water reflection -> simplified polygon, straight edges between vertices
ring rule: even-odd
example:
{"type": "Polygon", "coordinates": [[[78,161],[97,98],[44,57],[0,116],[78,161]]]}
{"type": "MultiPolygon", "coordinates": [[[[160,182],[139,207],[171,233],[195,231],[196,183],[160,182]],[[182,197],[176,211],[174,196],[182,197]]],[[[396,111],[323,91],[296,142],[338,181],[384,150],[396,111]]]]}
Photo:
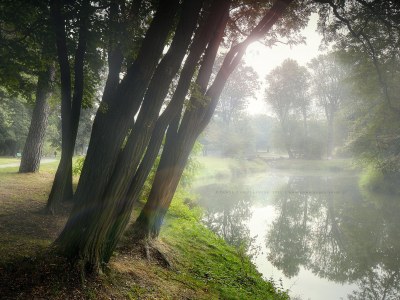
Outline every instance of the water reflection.
{"type": "Polygon", "coordinates": [[[227,184],[213,184],[202,187],[198,189],[198,192],[201,196],[199,200],[200,205],[206,208],[203,220],[207,227],[220,236],[231,245],[238,247],[244,246],[247,248],[249,247],[251,238],[247,223],[251,216],[251,209],[252,203],[248,193],[245,193],[246,189],[246,186],[239,182],[227,184]]]}
{"type": "MultiPolygon", "coordinates": [[[[248,191],[261,188],[238,183],[206,185],[196,191],[201,195],[200,204],[208,209],[204,219],[208,227],[235,246],[252,241],[248,225],[252,217],[252,211],[273,205],[274,218],[265,229],[265,243],[268,261],[288,278],[296,277],[302,269],[309,270],[314,276],[338,283],[356,283],[359,288],[348,295],[348,299],[400,299],[400,203],[399,199],[362,193],[358,190],[357,178],[346,176],[323,177],[309,176],[289,176],[283,185],[269,186],[263,203],[248,191]]],[[[258,239],[258,243],[263,243],[258,239]]]]}
{"type": "Polygon", "coordinates": [[[268,257],[272,264],[283,271],[288,278],[297,275],[301,267],[311,270],[316,275],[337,282],[357,282],[360,290],[353,292],[349,299],[399,299],[400,294],[399,281],[400,258],[399,254],[400,246],[400,202],[395,199],[373,196],[374,202],[364,199],[356,188],[358,183],[352,178],[293,177],[275,196],[274,203],[278,216],[266,236],[266,242],[269,250],[268,257]]]}

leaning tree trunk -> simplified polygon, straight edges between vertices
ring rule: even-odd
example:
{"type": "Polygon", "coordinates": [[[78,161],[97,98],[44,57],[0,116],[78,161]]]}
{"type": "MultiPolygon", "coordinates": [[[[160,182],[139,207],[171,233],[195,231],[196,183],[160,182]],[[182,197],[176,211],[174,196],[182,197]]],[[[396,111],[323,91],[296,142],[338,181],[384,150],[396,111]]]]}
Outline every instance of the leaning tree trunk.
{"type": "Polygon", "coordinates": [[[108,98],[104,98],[95,118],[89,147],[75,196],[76,203],[69,219],[62,232],[55,242],[55,245],[61,254],[73,260],[82,260],[86,272],[96,272],[100,267],[102,260],[99,255],[101,250],[96,245],[85,242],[92,238],[88,229],[94,222],[108,222],[106,215],[102,220],[94,218],[103,205],[102,196],[111,177],[120,152],[134,116],[140,107],[144,94],[159,61],[179,5],[179,0],[170,0],[168,1],[161,1],[144,39],[142,45],[135,61],[128,69],[124,78],[113,93],[106,93],[108,98]]]}
{"type": "MultiPolygon", "coordinates": [[[[191,109],[186,111],[181,127],[179,126],[180,120],[180,114],[177,114],[168,129],[165,144],[148,199],[146,203],[134,225],[134,237],[138,240],[152,239],[157,237],[160,231],[161,225],[177,188],[185,166],[191,151],[198,136],[201,132],[204,125],[202,122],[204,110],[204,100],[208,97],[195,98],[199,95],[192,95],[190,102],[191,109]]],[[[196,83],[202,94],[204,94],[211,75],[212,69],[224,32],[228,18],[228,6],[222,15],[213,39],[209,44],[202,63],[196,83]]]]}
{"type": "MultiPolygon", "coordinates": [[[[210,88],[205,93],[204,91],[207,86],[208,81],[200,84],[200,88],[203,93],[204,97],[192,97],[189,104],[190,108],[186,110],[178,131],[175,134],[175,125],[177,128],[179,120],[175,120],[170,131],[169,128],[166,142],[148,199],[146,203],[134,225],[134,234],[136,239],[149,239],[156,238],[159,234],[162,223],[169,207],[188,158],[196,140],[209,122],[215,110],[221,93],[229,77],[242,58],[248,45],[264,35],[280,17],[292,0],[277,2],[255,28],[247,39],[241,43],[235,46],[228,52],[220,69],[210,88]],[[204,103],[205,99],[209,101],[206,105],[204,103]]],[[[223,33],[217,39],[222,39],[223,33]]]]}
{"type": "Polygon", "coordinates": [[[93,213],[92,217],[95,221],[90,223],[85,232],[82,236],[82,240],[80,244],[83,249],[88,249],[88,257],[93,256],[95,261],[98,258],[103,259],[103,250],[107,235],[115,220],[117,213],[119,201],[123,201],[141,158],[142,158],[161,108],[164,99],[168,92],[168,89],[183,60],[195,29],[202,4],[202,0],[187,0],[183,3],[181,15],[170,48],[158,65],[150,82],[139,113],[131,132],[124,147],[119,156],[111,178],[103,195],[97,210],[93,213]],[[89,252],[96,248],[95,253],[89,252]]]}
{"type": "MultiPolygon", "coordinates": [[[[138,168],[134,168],[136,172],[131,173],[127,177],[129,185],[125,189],[119,188],[121,192],[119,196],[115,195],[113,201],[117,207],[114,210],[113,220],[106,232],[106,241],[103,258],[107,263],[111,255],[125,228],[129,221],[133,206],[137,200],[144,183],[153,165],[158,153],[168,124],[174,119],[176,115],[180,116],[183,103],[190,86],[190,83],[201,55],[214,34],[216,27],[224,13],[229,7],[229,1],[223,0],[218,0],[213,3],[209,10],[207,18],[203,19],[200,26],[196,32],[188,57],[182,70],[178,84],[171,101],[166,109],[158,119],[151,134],[150,143],[146,139],[147,150],[138,168]]],[[[133,138],[136,136],[131,134],[125,147],[124,152],[136,144],[138,140],[133,138]]],[[[133,161],[136,158],[132,157],[127,160],[133,161]]],[[[113,176],[113,183],[121,181],[116,181],[113,176]]],[[[129,162],[124,162],[121,166],[125,165],[129,162]]],[[[120,161],[125,157],[123,156],[120,161]]],[[[200,73],[202,72],[200,67],[200,73]]]]}
{"type": "Polygon", "coordinates": [[[184,169],[188,158],[196,140],[197,136],[194,132],[187,134],[187,139],[180,138],[175,131],[179,123],[179,117],[173,122],[176,124],[171,124],[167,134],[167,139],[153,183],[152,188],[147,201],[134,225],[134,234],[136,239],[144,240],[158,237],[165,215],[170,205],[184,169]]]}
{"type": "Polygon", "coordinates": [[[55,71],[54,65],[50,65],[46,71],[39,74],[36,91],[36,100],[29,130],[22,155],[19,171],[21,173],[37,172],[39,169],[43,146],[44,144],[44,138],[48,122],[49,107],[48,100],[52,92],[52,82],[54,81],[55,71]]]}

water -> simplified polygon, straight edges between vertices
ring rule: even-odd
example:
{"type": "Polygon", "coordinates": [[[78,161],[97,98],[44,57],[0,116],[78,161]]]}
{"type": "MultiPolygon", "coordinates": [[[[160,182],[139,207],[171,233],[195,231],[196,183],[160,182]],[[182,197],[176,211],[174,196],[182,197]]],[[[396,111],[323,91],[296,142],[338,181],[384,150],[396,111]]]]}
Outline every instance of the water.
{"type": "Polygon", "coordinates": [[[290,295],[299,299],[324,300],[351,299],[400,299],[400,200],[393,197],[375,195],[358,189],[357,175],[334,173],[327,173],[316,176],[292,174],[279,171],[273,171],[262,175],[250,176],[223,183],[198,185],[195,191],[199,196],[199,204],[206,208],[205,224],[233,246],[245,245],[256,266],[266,279],[272,279],[276,282],[282,281],[283,287],[289,290],[290,295]]]}

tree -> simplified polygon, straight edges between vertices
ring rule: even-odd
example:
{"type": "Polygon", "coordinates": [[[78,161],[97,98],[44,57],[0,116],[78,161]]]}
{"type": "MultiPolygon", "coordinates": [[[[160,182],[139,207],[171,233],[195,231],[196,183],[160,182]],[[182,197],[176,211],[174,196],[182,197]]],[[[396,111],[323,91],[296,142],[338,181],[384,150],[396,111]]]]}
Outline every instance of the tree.
{"type": "Polygon", "coordinates": [[[297,62],[288,58],[282,64],[282,65],[272,70],[267,76],[267,80],[268,86],[266,90],[266,97],[267,101],[271,106],[277,116],[281,126],[286,151],[288,152],[289,158],[294,158],[296,153],[293,153],[291,124],[293,120],[296,120],[296,112],[299,110],[303,118],[303,122],[304,128],[303,137],[307,137],[307,114],[310,104],[310,99],[308,96],[308,72],[306,68],[299,66],[297,62]]]}
{"type": "MultiPolygon", "coordinates": [[[[267,33],[285,11],[290,2],[281,2],[277,1],[274,5],[264,16],[258,24],[244,41],[232,47],[225,57],[224,61],[211,86],[207,89],[207,85],[211,71],[211,66],[206,67],[205,63],[212,65],[217,51],[210,52],[210,56],[214,58],[209,62],[204,60],[197,79],[197,83],[202,92],[200,97],[192,94],[191,100],[189,102],[189,109],[186,109],[180,123],[179,115],[169,127],[166,136],[166,142],[155,177],[152,189],[145,205],[134,226],[136,238],[141,239],[152,239],[158,236],[163,219],[169,206],[190,152],[196,140],[199,135],[209,122],[216,107],[220,95],[224,87],[229,76],[240,61],[243,56],[248,45],[267,33]],[[204,73],[201,72],[203,67],[204,73]]],[[[222,36],[216,36],[214,47],[218,48],[222,36]]]]}
{"type": "Polygon", "coordinates": [[[326,55],[321,55],[311,61],[309,65],[312,71],[312,85],[315,98],[316,97],[318,105],[323,108],[324,113],[327,120],[328,127],[327,144],[327,156],[331,158],[334,147],[334,124],[336,115],[347,95],[348,88],[346,82],[347,76],[346,67],[342,65],[338,58],[338,53],[331,53],[326,55]]]}
{"type": "Polygon", "coordinates": [[[398,13],[400,8],[398,1],[367,1],[359,0],[343,2],[326,0],[317,2],[317,7],[320,17],[320,26],[324,33],[327,41],[334,42],[336,48],[341,50],[349,69],[351,87],[355,99],[346,107],[348,119],[353,121],[349,144],[354,153],[364,161],[385,173],[387,177],[396,176],[400,169],[398,150],[399,141],[398,136],[398,123],[400,111],[400,102],[398,86],[399,50],[399,24],[398,13]]]}
{"type": "Polygon", "coordinates": [[[86,55],[89,37],[89,28],[91,27],[90,16],[94,13],[94,9],[88,0],[85,0],[70,9],[76,9],[78,12],[76,16],[77,20],[77,24],[68,24],[76,26],[77,38],[74,58],[73,73],[71,73],[71,68],[69,58],[70,54],[68,44],[67,23],[73,20],[66,20],[63,4],[61,0],[55,0],[50,2],[50,16],[53,24],[56,41],[58,63],[60,68],[61,102],[61,122],[62,134],[61,159],[55,177],[46,207],[47,211],[54,214],[58,204],[61,201],[71,200],[73,195],[72,186],[72,159],[77,135],[82,104],[84,98],[85,82],[85,65],[88,66],[86,55]],[[72,83],[72,75],[73,77],[73,86],[72,83]]]}
{"type": "Polygon", "coordinates": [[[219,73],[207,92],[205,91],[211,72],[213,63],[221,40],[229,6],[229,1],[221,0],[213,2],[208,14],[212,22],[206,18],[203,26],[198,27],[199,37],[195,36],[188,56],[182,69],[180,79],[173,97],[163,113],[159,115],[163,100],[187,50],[197,19],[196,9],[198,2],[184,2],[172,42],[167,54],[160,58],[179,4],[171,0],[170,3],[160,2],[136,58],[119,84],[116,80],[113,91],[106,86],[103,96],[103,100],[96,115],[88,151],[75,197],[76,203],[70,218],[55,244],[62,254],[74,260],[82,259],[86,271],[97,271],[102,262],[107,262],[127,223],[134,203],[159,151],[166,127],[170,125],[158,170],[171,166],[172,177],[156,174],[153,187],[159,187],[150,193],[149,199],[160,193],[167,193],[166,206],[157,201],[157,209],[154,213],[162,218],[149,218],[157,223],[143,223],[143,232],[159,232],[159,220],[163,218],[180,178],[182,168],[185,164],[196,139],[211,117],[226,79],[240,61],[246,47],[264,34],[274,25],[291,1],[278,1],[273,8],[269,10],[247,39],[232,49],[227,55],[219,73]],[[193,93],[181,125],[179,125],[180,115],[198,61],[207,46],[193,93]],[[180,129],[179,137],[176,141],[172,137],[178,125],[180,129]],[[140,108],[140,112],[133,124],[129,122],[140,108]],[[155,98],[146,96],[157,93],[155,98]],[[157,79],[159,75],[163,75],[161,81],[157,79]],[[212,100],[203,105],[205,99],[212,100]],[[84,217],[82,211],[88,212],[84,217]],[[190,56],[192,51],[197,54],[190,56]]]}
{"type": "Polygon", "coordinates": [[[323,178],[311,176],[307,177],[294,177],[282,188],[281,192],[276,194],[273,200],[278,213],[277,217],[266,236],[266,242],[269,249],[269,260],[288,277],[296,276],[302,266],[319,276],[340,283],[348,282],[357,284],[360,289],[354,292],[350,299],[372,299],[386,294],[389,299],[395,299],[399,294],[399,251],[400,247],[398,225],[399,202],[395,198],[389,199],[372,195],[360,194],[357,188],[357,182],[348,178],[323,178]],[[324,189],[339,185],[347,192],[341,193],[324,189]],[[368,200],[372,196],[374,200],[368,200]]]}
{"type": "Polygon", "coordinates": [[[25,143],[19,171],[20,173],[35,172],[39,171],[40,161],[42,154],[47,126],[48,122],[49,108],[48,100],[52,94],[52,90],[55,77],[55,70],[54,65],[50,65],[46,71],[40,73],[38,77],[35,104],[33,111],[30,125],[28,135],[25,143]]]}
{"type": "MultiPolygon", "coordinates": [[[[146,141],[150,136],[152,127],[151,118],[156,119],[171,81],[178,70],[192,36],[201,6],[201,1],[185,1],[180,18],[170,49],[157,66],[178,8],[178,1],[174,0],[160,3],[144,39],[136,59],[128,69],[125,76],[120,83],[114,82],[116,86],[111,85],[110,76],[119,76],[119,70],[116,74],[110,71],[103,96],[103,100],[94,121],[93,129],[88,151],[75,198],[76,202],[72,216],[56,242],[57,246],[66,256],[77,259],[79,257],[83,258],[88,271],[98,269],[102,261],[107,261],[112,254],[105,250],[109,244],[114,243],[115,233],[114,223],[122,221],[117,214],[127,198],[124,196],[132,178],[128,175],[136,170],[135,166],[140,160],[141,156],[140,152],[146,148],[146,141]],[[91,214],[82,218],[80,211],[89,209],[92,205],[98,206],[96,210],[90,210],[91,214]],[[98,180],[96,186],[89,184],[94,176],[98,176],[98,180]],[[133,117],[140,108],[140,112],[137,121],[132,125],[133,117]],[[153,87],[148,90],[141,108],[142,99],[148,86],[153,87]],[[127,131],[132,128],[129,137],[127,131]],[[112,235],[106,239],[111,230],[112,235]],[[125,147],[121,147],[126,139],[125,147]]],[[[123,213],[130,214],[129,210],[123,213]]]]}
{"type": "Polygon", "coordinates": [[[29,108],[25,100],[18,97],[9,97],[6,95],[1,95],[0,98],[0,154],[3,155],[13,156],[22,150],[24,142],[26,138],[28,129],[29,108]]]}
{"type": "MultiPolygon", "coordinates": [[[[246,108],[249,100],[253,97],[255,92],[259,87],[258,75],[257,74],[252,67],[246,66],[242,61],[229,78],[219,100],[216,110],[215,115],[221,118],[228,128],[232,122],[238,121],[240,116],[246,108]]],[[[216,61],[217,66],[220,66],[221,62],[216,61]]]]}
{"type": "Polygon", "coordinates": [[[0,13],[2,21],[0,29],[1,34],[0,43],[2,44],[0,85],[4,87],[8,94],[23,97],[31,103],[32,94],[35,94],[35,102],[31,121],[22,156],[19,172],[24,173],[38,171],[43,147],[49,108],[48,100],[53,92],[55,77],[53,38],[49,29],[49,21],[46,4],[42,3],[38,4],[17,2],[13,3],[3,3],[0,7],[0,13]],[[16,14],[15,11],[21,11],[25,12],[16,14]]]}

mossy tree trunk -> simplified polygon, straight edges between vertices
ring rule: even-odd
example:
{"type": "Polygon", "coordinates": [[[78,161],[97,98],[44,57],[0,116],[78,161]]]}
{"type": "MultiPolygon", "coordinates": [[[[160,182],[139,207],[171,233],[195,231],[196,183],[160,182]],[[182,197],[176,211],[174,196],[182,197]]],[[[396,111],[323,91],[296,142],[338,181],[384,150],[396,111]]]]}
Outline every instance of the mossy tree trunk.
{"type": "Polygon", "coordinates": [[[29,129],[28,135],[25,143],[20,165],[19,170],[20,173],[25,173],[36,172],[39,170],[43,147],[45,134],[48,122],[49,107],[48,100],[52,93],[52,85],[54,81],[55,73],[55,69],[54,65],[50,65],[47,70],[39,73],[36,91],[36,100],[32,115],[31,123],[29,129]]]}

